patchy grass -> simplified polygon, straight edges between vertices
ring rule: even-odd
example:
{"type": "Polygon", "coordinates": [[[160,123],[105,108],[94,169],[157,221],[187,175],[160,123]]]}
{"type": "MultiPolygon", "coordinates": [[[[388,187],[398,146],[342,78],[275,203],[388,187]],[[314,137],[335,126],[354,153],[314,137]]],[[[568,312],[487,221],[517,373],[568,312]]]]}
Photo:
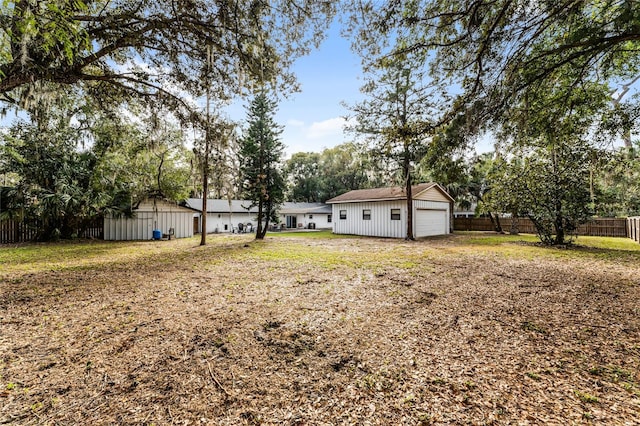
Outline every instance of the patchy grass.
{"type": "Polygon", "coordinates": [[[456,232],[456,235],[466,236],[466,242],[473,245],[492,246],[497,246],[509,243],[520,243],[524,242],[531,243],[536,243],[540,241],[535,235],[525,234],[514,235],[504,234],[499,234],[492,232],[474,232],[470,231],[468,232],[456,232]]]}
{"type": "Polygon", "coordinates": [[[470,233],[413,241],[337,236],[325,232],[269,233],[265,241],[254,241],[251,235],[216,235],[205,248],[198,246],[199,239],[131,243],[83,242],[0,247],[0,424],[206,424],[225,425],[248,424],[578,424],[583,423],[624,424],[640,416],[640,281],[637,273],[640,245],[621,239],[578,238],[578,247],[561,250],[537,245],[535,237],[470,233]]]}
{"type": "Polygon", "coordinates": [[[572,246],[564,247],[550,247],[542,245],[536,236],[528,234],[512,235],[504,234],[473,232],[456,232],[456,235],[464,239],[463,249],[472,250],[478,246],[483,246],[484,250],[510,257],[525,257],[529,259],[544,257],[564,259],[573,259],[579,257],[586,259],[601,259],[619,262],[633,262],[640,261],[640,244],[626,238],[596,237],[581,236],[577,238],[572,246]],[[523,250],[524,245],[527,249],[523,250]]]}
{"type": "MultiPolygon", "coordinates": [[[[493,232],[472,232],[474,231],[461,232],[457,231],[454,235],[464,236],[466,242],[475,245],[485,245],[494,246],[512,243],[539,243],[538,237],[534,235],[528,234],[511,235],[507,234],[497,234],[493,232]]],[[[640,245],[632,240],[627,238],[603,237],[581,236],[574,240],[574,245],[578,247],[584,247],[594,249],[606,249],[619,251],[640,252],[640,245]]]]}
{"type": "MultiPolygon", "coordinates": [[[[49,270],[66,270],[76,268],[100,266],[119,263],[124,263],[163,253],[175,252],[177,244],[168,245],[158,241],[128,242],[82,241],[49,244],[45,243],[23,244],[14,247],[10,245],[0,246],[0,263],[6,266],[5,272],[19,271],[30,272],[39,272],[49,270]]],[[[182,246],[191,246],[194,240],[179,240],[182,246]]]]}
{"type": "Polygon", "coordinates": [[[292,238],[315,239],[334,239],[357,238],[362,238],[362,237],[350,235],[341,235],[335,234],[330,230],[317,230],[313,231],[305,230],[298,231],[269,232],[266,238],[292,238]]]}

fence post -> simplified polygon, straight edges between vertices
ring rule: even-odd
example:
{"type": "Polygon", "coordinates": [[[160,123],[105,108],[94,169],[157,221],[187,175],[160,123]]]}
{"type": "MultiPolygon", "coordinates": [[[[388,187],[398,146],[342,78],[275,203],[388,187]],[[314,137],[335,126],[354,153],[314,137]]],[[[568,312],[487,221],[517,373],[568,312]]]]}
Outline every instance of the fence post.
{"type": "Polygon", "coordinates": [[[634,241],[640,243],[640,217],[627,217],[627,236],[634,241]]]}

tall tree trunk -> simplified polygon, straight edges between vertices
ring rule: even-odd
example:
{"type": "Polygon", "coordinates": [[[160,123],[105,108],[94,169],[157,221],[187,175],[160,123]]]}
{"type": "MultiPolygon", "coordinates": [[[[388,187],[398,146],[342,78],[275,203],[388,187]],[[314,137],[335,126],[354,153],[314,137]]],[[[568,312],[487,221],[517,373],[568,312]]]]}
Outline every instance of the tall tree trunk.
{"type": "Polygon", "coordinates": [[[594,177],[593,164],[591,164],[589,168],[589,184],[590,200],[593,206],[595,206],[595,198],[594,181],[594,177]]]}
{"type": "Polygon", "coordinates": [[[555,237],[554,245],[560,245],[564,244],[565,237],[565,233],[562,209],[562,203],[557,196],[557,200],[555,204],[555,212],[554,225],[556,237],[555,237]]]}
{"type": "Polygon", "coordinates": [[[553,192],[555,200],[554,212],[555,216],[553,222],[556,236],[554,242],[555,245],[563,245],[565,237],[565,232],[563,220],[562,205],[562,199],[559,193],[561,187],[558,175],[559,173],[558,154],[559,156],[555,143],[552,146],[552,157],[551,155],[552,162],[554,181],[554,185],[553,192]]]}
{"type": "MultiPolygon", "coordinates": [[[[203,187],[201,221],[201,238],[200,245],[202,246],[206,245],[207,231],[207,204],[208,190],[209,168],[210,135],[210,83],[208,81],[206,93],[206,115],[205,144],[205,150],[203,164],[203,187]]],[[[209,77],[209,73],[211,61],[211,46],[207,46],[207,61],[206,65],[207,69],[207,78],[209,77]]]]}
{"type": "Polygon", "coordinates": [[[405,150],[403,162],[403,172],[405,179],[405,188],[407,208],[407,217],[406,240],[414,240],[413,225],[413,208],[412,185],[411,173],[410,166],[409,149],[406,143],[405,146],[405,150]]]}
{"type": "MultiPolygon", "coordinates": [[[[202,210],[201,208],[201,237],[200,244],[201,246],[206,245],[207,223],[207,198],[208,184],[203,182],[202,210]]],[[[203,173],[203,177],[205,178],[204,182],[206,182],[206,173],[203,173]]]]}
{"type": "Polygon", "coordinates": [[[167,151],[166,151],[161,154],[156,156],[160,157],[160,162],[157,168],[156,181],[158,189],[158,194],[164,198],[164,194],[162,190],[162,184],[161,186],[162,176],[162,169],[167,151]]]}
{"type": "Polygon", "coordinates": [[[256,239],[260,240],[264,239],[264,237],[266,233],[266,229],[263,230],[264,226],[263,225],[263,201],[261,196],[259,201],[258,206],[257,227],[256,232],[256,239]]]}
{"type": "Polygon", "coordinates": [[[264,222],[265,222],[261,235],[259,239],[264,239],[268,230],[269,225],[270,221],[270,214],[272,206],[272,204],[270,200],[265,202],[265,210],[267,211],[262,213],[266,216],[264,216],[264,222]]]}
{"type": "Polygon", "coordinates": [[[555,241],[554,242],[555,245],[560,245],[564,244],[565,237],[565,233],[564,226],[562,218],[562,214],[557,212],[556,214],[557,214],[554,225],[556,233],[555,241]]]}
{"type": "Polygon", "coordinates": [[[407,219],[406,240],[414,240],[413,227],[413,205],[412,188],[410,175],[408,175],[406,179],[405,189],[406,193],[407,205],[407,219]]]}
{"type": "MultiPolygon", "coordinates": [[[[207,231],[207,199],[209,190],[208,186],[209,170],[209,123],[207,123],[207,128],[205,132],[205,150],[202,171],[202,182],[203,188],[201,218],[201,238],[200,245],[202,246],[206,245],[207,231]]],[[[207,114],[207,120],[208,118],[208,112],[207,114]]]]}
{"type": "MultiPolygon", "coordinates": [[[[259,143],[259,162],[258,167],[259,171],[258,178],[259,184],[262,187],[260,192],[258,206],[259,209],[258,214],[258,228],[256,232],[256,239],[263,240],[267,231],[266,222],[263,226],[264,213],[265,215],[264,209],[266,200],[268,183],[267,177],[265,173],[265,145],[264,136],[261,131],[259,143]],[[264,183],[260,181],[264,179],[264,183]]],[[[264,87],[262,89],[264,92],[264,87]]]]}

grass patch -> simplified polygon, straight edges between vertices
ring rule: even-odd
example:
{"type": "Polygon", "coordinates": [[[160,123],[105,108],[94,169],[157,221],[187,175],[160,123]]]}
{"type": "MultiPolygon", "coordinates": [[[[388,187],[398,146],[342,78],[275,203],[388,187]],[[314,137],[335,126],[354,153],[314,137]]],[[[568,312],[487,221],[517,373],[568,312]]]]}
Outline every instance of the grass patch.
{"type": "Polygon", "coordinates": [[[525,234],[514,235],[476,232],[458,232],[454,234],[459,237],[463,248],[466,243],[468,250],[474,250],[480,247],[488,253],[495,253],[507,257],[529,259],[539,258],[613,260],[623,262],[633,262],[640,261],[640,244],[626,238],[579,236],[572,246],[565,247],[543,246],[535,235],[525,234]]]}
{"type": "Polygon", "coordinates": [[[636,381],[635,376],[631,371],[615,366],[597,366],[588,369],[589,373],[594,376],[597,376],[612,383],[618,384],[629,393],[640,397],[640,384],[636,381]]]}
{"type": "MultiPolygon", "coordinates": [[[[198,248],[199,237],[167,241],[112,241],[80,240],[51,243],[33,243],[16,246],[0,246],[0,262],[3,266],[2,273],[35,273],[48,271],[79,270],[100,268],[144,262],[156,263],[165,262],[169,259],[173,262],[188,259],[193,255],[192,250],[198,248]]],[[[226,245],[231,241],[238,245],[238,239],[221,237],[203,249],[210,250],[226,245]]]]}
{"type": "Polygon", "coordinates": [[[541,379],[541,377],[539,374],[532,372],[525,372],[526,376],[533,380],[538,381],[542,380],[541,379]]]}
{"type": "Polygon", "coordinates": [[[273,245],[267,241],[257,244],[252,244],[251,256],[256,259],[263,261],[271,262],[276,265],[291,267],[298,266],[320,267],[326,269],[334,269],[337,267],[360,268],[367,265],[375,265],[386,260],[387,256],[384,252],[340,251],[325,248],[321,245],[311,245],[296,241],[273,245]]]}
{"type": "Polygon", "coordinates": [[[599,398],[586,392],[583,392],[578,390],[574,390],[574,395],[581,401],[585,403],[597,403],[599,402],[599,398]]]}
{"type": "Polygon", "coordinates": [[[544,335],[548,335],[548,331],[543,327],[535,323],[528,321],[524,321],[520,326],[522,330],[529,331],[537,333],[544,335]]]}
{"type": "Polygon", "coordinates": [[[508,243],[520,243],[524,242],[531,243],[536,243],[540,240],[534,235],[526,234],[512,235],[506,234],[484,233],[469,231],[456,231],[455,234],[465,236],[465,241],[468,241],[471,245],[484,246],[497,246],[508,243]]]}
{"type": "Polygon", "coordinates": [[[640,244],[628,238],[604,237],[580,236],[575,241],[575,245],[579,247],[586,247],[606,250],[623,251],[627,251],[631,253],[640,253],[640,244]]]}
{"type": "Polygon", "coordinates": [[[362,237],[353,235],[349,235],[335,234],[330,230],[324,230],[312,231],[303,230],[299,231],[270,232],[267,233],[267,238],[278,238],[289,237],[293,238],[316,239],[335,239],[358,238],[362,238],[362,237]]]}
{"type": "Polygon", "coordinates": [[[458,232],[453,236],[434,241],[426,240],[409,243],[416,249],[410,250],[397,244],[400,240],[387,240],[349,235],[337,235],[329,231],[271,232],[264,241],[255,241],[250,233],[243,237],[223,235],[210,236],[207,247],[198,247],[199,237],[168,241],[143,241],[129,242],[89,241],[83,240],[52,243],[35,243],[16,246],[0,246],[0,261],[5,273],[18,273],[92,268],[152,259],[161,262],[163,256],[184,259],[194,255],[193,250],[208,252],[225,251],[214,256],[204,256],[206,262],[215,264],[224,258],[244,256],[248,250],[239,250],[245,244],[250,245],[250,252],[260,260],[300,264],[315,264],[327,268],[333,268],[337,266],[360,267],[377,263],[378,267],[393,266],[408,270],[417,270],[430,267],[430,263],[437,258],[455,253],[484,253],[528,260],[542,258],[581,259],[587,258],[623,262],[640,261],[640,245],[628,239],[599,237],[579,237],[576,246],[568,249],[541,246],[534,235],[501,235],[473,232],[458,232]],[[340,239],[352,241],[360,239],[364,249],[348,251],[325,250],[321,241],[332,241],[340,239]],[[432,243],[454,240],[456,244],[452,246],[433,248],[432,243]],[[269,244],[284,239],[293,241],[286,244],[269,244]],[[365,248],[372,244],[379,246],[374,251],[365,248]]]}
{"type": "Polygon", "coordinates": [[[140,254],[142,244],[153,244],[151,243],[144,243],[92,241],[70,241],[68,242],[46,243],[37,243],[22,245],[15,247],[7,246],[0,248],[0,263],[6,265],[5,272],[19,271],[24,272],[37,272],[47,270],[57,270],[96,264],[108,263],[110,259],[134,258],[140,254]]]}

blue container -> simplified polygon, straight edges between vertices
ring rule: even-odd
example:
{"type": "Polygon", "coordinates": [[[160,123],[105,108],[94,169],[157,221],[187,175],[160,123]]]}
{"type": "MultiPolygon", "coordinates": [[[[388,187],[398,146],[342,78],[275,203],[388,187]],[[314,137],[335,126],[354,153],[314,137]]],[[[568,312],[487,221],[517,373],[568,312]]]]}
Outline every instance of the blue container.
{"type": "Polygon", "coordinates": [[[156,230],[158,229],[154,230],[153,231],[153,239],[156,240],[160,240],[162,238],[162,234],[161,230],[156,230]]]}

